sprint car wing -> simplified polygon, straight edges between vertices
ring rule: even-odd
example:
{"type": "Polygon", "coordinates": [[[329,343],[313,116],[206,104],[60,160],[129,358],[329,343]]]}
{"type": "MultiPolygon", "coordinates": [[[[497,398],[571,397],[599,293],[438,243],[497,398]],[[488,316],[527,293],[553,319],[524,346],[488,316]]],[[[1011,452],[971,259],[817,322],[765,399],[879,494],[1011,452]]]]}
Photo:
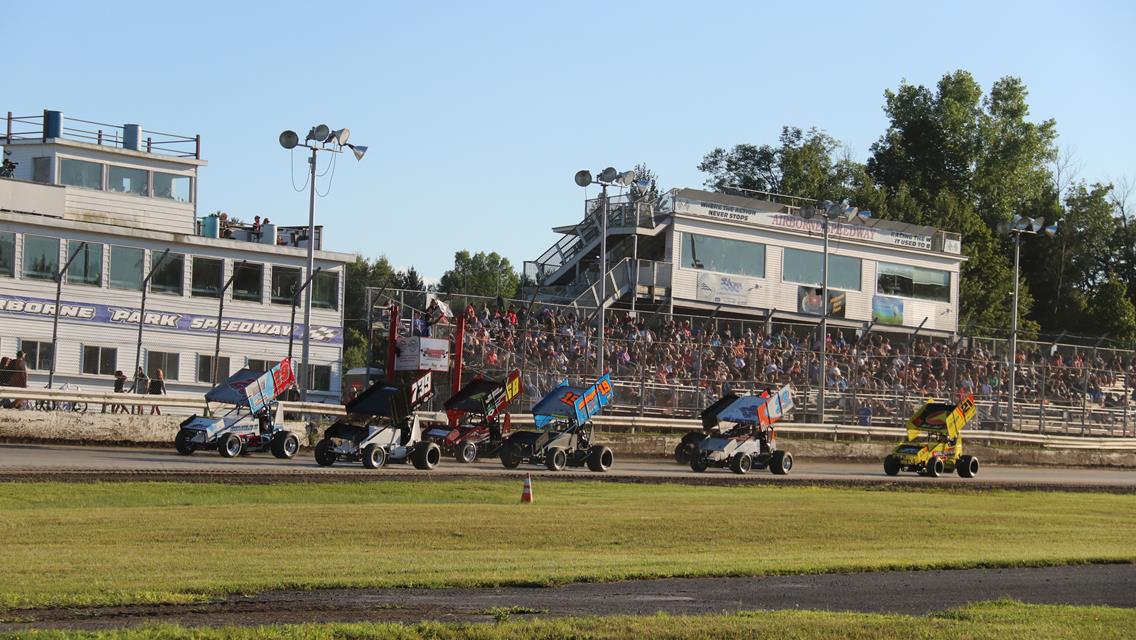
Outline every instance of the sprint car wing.
{"type": "Polygon", "coordinates": [[[488,419],[494,419],[499,415],[521,394],[522,388],[520,371],[514,368],[504,382],[486,378],[478,378],[469,382],[443,404],[444,408],[450,415],[455,417],[468,413],[484,415],[488,419]]]}
{"type": "Polygon", "coordinates": [[[608,405],[614,396],[609,374],[605,374],[595,384],[585,388],[574,387],[565,383],[554,389],[535,405],[532,410],[537,426],[541,427],[556,418],[567,419],[575,425],[582,425],[608,405]],[[539,417],[548,418],[540,421],[539,417]]]}
{"type": "Polygon", "coordinates": [[[295,382],[289,359],[286,358],[266,372],[244,368],[233,374],[228,379],[205,394],[206,401],[247,406],[254,414],[269,405],[295,382]]]}

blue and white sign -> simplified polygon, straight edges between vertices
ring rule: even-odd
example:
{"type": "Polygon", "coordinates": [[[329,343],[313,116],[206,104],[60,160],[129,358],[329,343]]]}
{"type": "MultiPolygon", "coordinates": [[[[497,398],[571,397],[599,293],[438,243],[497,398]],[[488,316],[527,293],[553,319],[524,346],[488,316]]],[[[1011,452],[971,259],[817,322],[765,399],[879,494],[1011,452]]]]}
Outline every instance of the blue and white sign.
{"type": "MultiPolygon", "coordinates": [[[[64,320],[137,327],[141,314],[139,308],[61,301],[59,317],[64,320]]],[[[160,330],[214,334],[217,330],[218,321],[216,316],[167,312],[159,310],[147,310],[143,322],[145,326],[160,330]]],[[[287,340],[289,336],[289,323],[225,317],[220,322],[222,334],[287,340]]],[[[32,318],[52,317],[56,311],[54,300],[0,294],[0,314],[32,318]]],[[[312,326],[311,340],[318,343],[334,345],[343,344],[342,327],[322,326],[312,326]]],[[[304,325],[296,324],[292,332],[294,339],[303,339],[304,325]]]]}

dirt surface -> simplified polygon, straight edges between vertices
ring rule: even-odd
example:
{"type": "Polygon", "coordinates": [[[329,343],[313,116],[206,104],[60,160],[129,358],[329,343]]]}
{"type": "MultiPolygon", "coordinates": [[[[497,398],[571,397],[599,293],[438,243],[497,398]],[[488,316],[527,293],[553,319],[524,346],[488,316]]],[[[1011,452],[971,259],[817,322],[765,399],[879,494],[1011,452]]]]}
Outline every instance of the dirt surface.
{"type": "Polygon", "coordinates": [[[0,444],[0,481],[204,481],[238,483],[295,482],[347,482],[396,480],[521,479],[528,473],[541,480],[657,482],[729,486],[756,484],[772,486],[826,486],[918,489],[947,488],[958,490],[1013,489],[1136,492],[1136,470],[984,465],[976,479],[963,479],[952,473],[936,479],[905,473],[893,478],[885,475],[880,464],[837,462],[826,459],[799,459],[789,476],[775,476],[765,470],[754,470],[742,477],[720,468],[697,473],[671,459],[618,458],[609,473],[598,474],[574,467],[555,473],[540,466],[526,465],[510,472],[493,459],[465,465],[446,458],[434,471],[418,471],[405,464],[390,464],[379,470],[366,470],[359,464],[338,464],[328,468],[320,467],[306,454],[290,460],[277,460],[269,454],[256,454],[227,460],[214,452],[200,452],[191,456],[178,456],[172,448],[88,447],[58,445],[0,444]]]}
{"type": "Polygon", "coordinates": [[[230,597],[216,601],[181,605],[151,605],[14,610],[0,614],[0,632],[47,628],[104,629],[159,623],[205,626],[364,621],[407,622],[430,620],[453,622],[492,622],[494,609],[518,608],[515,615],[546,616],[672,614],[701,614],[747,610],[798,609],[923,614],[972,602],[1008,597],[1028,603],[1136,607],[1136,564],[1020,569],[996,569],[775,576],[770,577],[644,580],[593,584],[575,584],[557,588],[391,589],[284,591],[230,597]]]}

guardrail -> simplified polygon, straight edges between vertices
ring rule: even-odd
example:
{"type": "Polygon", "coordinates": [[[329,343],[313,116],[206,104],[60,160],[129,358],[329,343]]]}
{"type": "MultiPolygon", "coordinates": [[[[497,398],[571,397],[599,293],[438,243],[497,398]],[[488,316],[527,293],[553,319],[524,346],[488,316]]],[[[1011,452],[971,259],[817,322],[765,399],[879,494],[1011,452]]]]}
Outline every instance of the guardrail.
{"type": "MultiPolygon", "coordinates": [[[[81,402],[93,405],[153,406],[204,409],[207,405],[202,396],[193,394],[148,395],[2,387],[0,397],[17,398],[28,400],[51,400],[57,402],[81,402]]],[[[963,433],[967,441],[1013,443],[1040,446],[1046,448],[1091,449],[1106,451],[1136,451],[1136,437],[1116,437],[1075,436],[968,429],[963,433]]],[[[679,419],[638,416],[597,416],[593,419],[597,428],[615,431],[682,432],[701,429],[701,422],[693,419],[679,419]]],[[[837,438],[844,436],[884,437],[897,440],[905,435],[905,428],[897,427],[802,423],[783,423],[777,427],[779,433],[810,435],[837,438]]],[[[346,414],[344,405],[310,402],[280,402],[284,411],[316,415],[341,416],[346,414]]],[[[420,419],[435,422],[445,422],[447,418],[444,411],[418,412],[420,419]]],[[[514,425],[525,426],[534,424],[532,414],[511,414],[511,421],[514,425]]],[[[213,410],[227,405],[212,403],[208,407],[213,410]]]]}

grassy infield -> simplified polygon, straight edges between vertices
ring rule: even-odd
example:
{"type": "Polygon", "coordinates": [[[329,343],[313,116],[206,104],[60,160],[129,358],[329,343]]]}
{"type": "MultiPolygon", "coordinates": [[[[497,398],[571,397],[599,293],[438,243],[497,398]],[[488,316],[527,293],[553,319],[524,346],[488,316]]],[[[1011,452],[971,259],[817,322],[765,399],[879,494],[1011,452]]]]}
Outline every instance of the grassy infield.
{"type": "MultiPolygon", "coordinates": [[[[237,592],[316,587],[543,584],[642,577],[758,574],[906,568],[1045,565],[1105,561],[1136,561],[1136,496],[1080,493],[907,491],[903,492],[793,487],[713,487],[547,482],[536,481],[536,505],[518,505],[520,487],[514,482],[485,481],[245,486],[189,484],[0,484],[0,609],[89,603],[178,602],[237,592]]],[[[318,637],[450,637],[456,634],[490,638],[538,635],[542,637],[751,637],[767,631],[790,637],[953,637],[964,629],[963,637],[1107,637],[1136,628],[1134,612],[1101,608],[1032,607],[1011,603],[987,603],[929,617],[793,612],[712,616],[693,621],[665,616],[592,620],[509,621],[495,626],[455,627],[440,625],[332,625],[276,628],[272,633],[318,637]]],[[[190,632],[164,627],[127,633],[126,637],[156,637],[190,632]]],[[[264,637],[270,630],[226,630],[205,633],[264,637]]]]}

